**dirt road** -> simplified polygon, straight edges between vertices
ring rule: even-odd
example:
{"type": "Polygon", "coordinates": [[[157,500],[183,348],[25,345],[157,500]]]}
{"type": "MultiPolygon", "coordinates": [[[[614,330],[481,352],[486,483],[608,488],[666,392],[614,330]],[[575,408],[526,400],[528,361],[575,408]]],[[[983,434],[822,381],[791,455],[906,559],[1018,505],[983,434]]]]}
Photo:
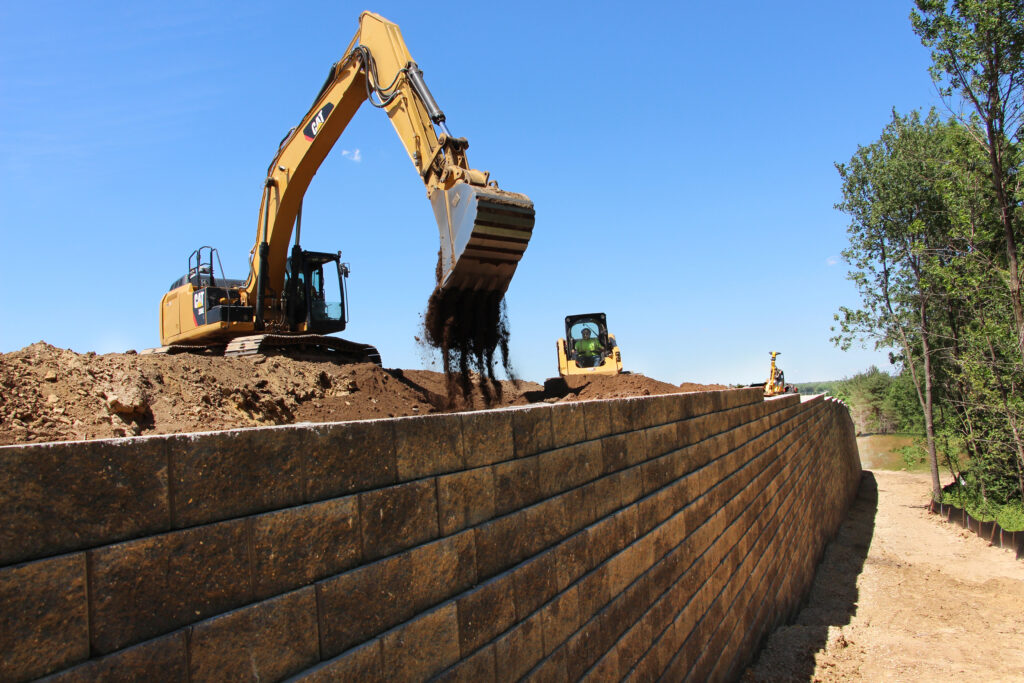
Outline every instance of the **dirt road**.
{"type": "Polygon", "coordinates": [[[875,470],[865,471],[859,496],[837,538],[829,546],[817,574],[810,599],[793,624],[773,632],[758,662],[745,673],[746,681],[1024,681],[1024,561],[927,512],[929,486],[927,474],[875,470]]]}

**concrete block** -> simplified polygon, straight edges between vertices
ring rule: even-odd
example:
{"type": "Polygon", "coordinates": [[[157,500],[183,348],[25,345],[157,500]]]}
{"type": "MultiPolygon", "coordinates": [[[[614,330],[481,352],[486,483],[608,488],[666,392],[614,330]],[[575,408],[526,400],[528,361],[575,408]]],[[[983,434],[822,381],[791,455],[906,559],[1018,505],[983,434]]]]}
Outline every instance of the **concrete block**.
{"type": "Polygon", "coordinates": [[[520,620],[525,619],[558,593],[558,557],[556,552],[552,549],[533,558],[514,569],[512,573],[515,593],[516,616],[520,620]]]}
{"type": "Polygon", "coordinates": [[[478,411],[461,414],[464,447],[466,466],[470,468],[483,466],[511,460],[515,457],[512,424],[512,410],[500,410],[498,411],[478,411]]]}
{"type": "Polygon", "coordinates": [[[581,532],[570,537],[553,549],[556,556],[557,578],[559,591],[564,591],[573,583],[591,569],[589,547],[589,539],[586,532],[581,532]]]}
{"type": "Polygon", "coordinates": [[[642,620],[631,626],[614,645],[618,660],[619,668],[617,679],[623,680],[640,659],[651,643],[653,634],[649,624],[642,620]]]}
{"type": "Polygon", "coordinates": [[[398,481],[409,481],[465,468],[462,433],[463,417],[458,414],[441,414],[395,419],[393,423],[398,481]]]}
{"type": "Polygon", "coordinates": [[[495,514],[500,515],[523,508],[534,503],[541,498],[539,478],[539,465],[538,456],[532,456],[493,465],[495,514]]]}
{"type": "Polygon", "coordinates": [[[337,656],[344,651],[376,636],[388,629],[410,618],[416,612],[408,598],[408,587],[412,579],[412,564],[408,553],[394,556],[317,583],[318,606],[320,614],[321,657],[326,658],[337,656]]]}
{"type": "Polygon", "coordinates": [[[466,657],[494,639],[516,622],[516,614],[513,578],[511,574],[506,573],[476,587],[468,593],[459,597],[455,602],[457,608],[459,645],[462,657],[466,657]]]}
{"type": "Polygon", "coordinates": [[[610,416],[609,401],[587,401],[581,403],[584,413],[584,417],[586,438],[591,440],[600,438],[618,431],[612,427],[610,416]]]}
{"type": "Polygon", "coordinates": [[[170,463],[173,527],[182,528],[298,504],[304,501],[303,461],[307,452],[312,448],[310,432],[301,428],[266,428],[170,437],[167,441],[168,459],[170,463]]]}
{"type": "Polygon", "coordinates": [[[577,586],[572,585],[564,592],[559,594],[541,609],[539,614],[542,628],[544,651],[546,657],[566,643],[570,636],[578,629],[580,624],[578,591],[577,586]]]}
{"type": "Polygon", "coordinates": [[[630,505],[639,499],[643,494],[643,483],[640,468],[633,467],[619,472],[611,476],[616,480],[619,491],[620,505],[625,506],[630,505]]]}
{"type": "Polygon", "coordinates": [[[626,455],[628,465],[635,465],[643,462],[647,460],[649,456],[645,439],[645,435],[643,431],[633,431],[626,434],[626,455]]]}
{"type": "Polygon", "coordinates": [[[378,638],[338,656],[303,674],[300,679],[305,683],[333,683],[337,681],[354,681],[372,683],[383,683],[390,680],[384,669],[382,640],[378,638]]]}
{"type": "Polygon", "coordinates": [[[435,683],[491,683],[496,680],[496,674],[494,646],[488,646],[479,650],[467,658],[464,658],[452,667],[431,680],[435,683]]]}
{"type": "Polygon", "coordinates": [[[422,615],[386,634],[382,637],[384,670],[392,680],[425,680],[456,663],[460,656],[457,612],[455,603],[448,603],[432,611],[422,615]]]}
{"type": "Polygon", "coordinates": [[[477,584],[475,543],[473,531],[467,531],[409,550],[410,576],[404,590],[404,598],[414,612],[423,611],[477,584]]]}
{"type": "Polygon", "coordinates": [[[527,511],[521,511],[493,520],[473,529],[477,554],[477,573],[480,580],[488,578],[506,570],[528,556],[530,539],[526,538],[527,520],[527,511]]]}
{"type": "Polygon", "coordinates": [[[393,422],[389,420],[341,423],[307,428],[314,447],[302,454],[306,476],[306,501],[316,501],[389,485],[397,483],[397,471],[393,422]]]}
{"type": "Polygon", "coordinates": [[[448,535],[465,528],[477,525],[495,516],[495,484],[493,467],[480,467],[460,472],[439,476],[437,480],[440,534],[448,535]]]}
{"type": "Polygon", "coordinates": [[[619,669],[619,665],[617,653],[614,649],[606,652],[591,669],[586,672],[581,680],[594,683],[602,681],[614,680],[617,677],[619,669]]]}
{"type": "Polygon", "coordinates": [[[625,434],[618,434],[605,437],[600,440],[602,456],[603,472],[606,474],[618,471],[627,467],[629,463],[627,456],[627,438],[625,434]]]}
{"type": "Polygon", "coordinates": [[[524,458],[552,448],[554,442],[552,414],[551,406],[545,404],[540,406],[512,410],[513,439],[516,458],[524,458]]]}
{"type": "Polygon", "coordinates": [[[540,494],[546,498],[593,480],[602,475],[603,465],[600,441],[591,441],[542,453],[538,456],[540,494]]]}
{"type": "Polygon", "coordinates": [[[557,448],[582,442],[587,439],[584,414],[584,409],[581,403],[558,403],[551,407],[551,413],[553,436],[552,446],[557,448]]]}
{"type": "Polygon", "coordinates": [[[140,681],[144,680],[190,683],[186,645],[186,632],[182,630],[163,637],[156,638],[137,645],[59,672],[45,679],[46,683],[92,683],[96,681],[140,681]]]}
{"type": "Polygon", "coordinates": [[[0,681],[26,681],[67,667],[89,658],[88,616],[85,554],[76,553],[0,569],[0,681]]]}
{"type": "Polygon", "coordinates": [[[497,679],[503,683],[517,680],[533,668],[543,657],[543,647],[541,626],[539,615],[535,616],[519,624],[495,642],[495,650],[497,679]]]}
{"type": "Polygon", "coordinates": [[[391,554],[399,550],[423,543],[439,536],[436,486],[433,479],[407,483],[358,494],[364,559],[370,560],[391,554]]]}
{"type": "Polygon", "coordinates": [[[319,662],[319,651],[315,589],[311,586],[216,617],[191,627],[188,640],[189,664],[191,680],[228,680],[243,674],[256,680],[279,680],[313,666],[319,662]]]}
{"type": "Polygon", "coordinates": [[[656,458],[677,449],[681,446],[678,436],[678,430],[677,423],[669,423],[651,427],[644,430],[647,453],[647,459],[656,458]]]}
{"type": "Polygon", "coordinates": [[[251,519],[253,578],[256,599],[262,599],[288,591],[341,572],[360,563],[362,558],[362,544],[357,497],[353,495],[260,515],[251,519]]]}
{"type": "Polygon", "coordinates": [[[566,498],[562,495],[542,501],[526,509],[527,528],[524,533],[531,533],[534,537],[529,545],[535,553],[549,546],[560,542],[576,531],[570,527],[569,513],[566,509],[566,498]]]}
{"type": "Polygon", "coordinates": [[[237,520],[173,532],[88,551],[90,566],[91,641],[94,652],[105,654],[245,604],[252,599],[248,541],[245,521],[237,520]]]}
{"type": "Polygon", "coordinates": [[[589,620],[609,602],[611,597],[608,585],[608,569],[606,565],[601,565],[594,569],[583,577],[578,583],[579,613],[581,624],[589,620]]]}
{"type": "Polygon", "coordinates": [[[531,683],[563,683],[569,680],[567,666],[567,647],[562,647],[543,660],[532,670],[531,670],[526,678],[531,683]]]}
{"type": "Polygon", "coordinates": [[[167,465],[163,438],[76,443],[56,443],[0,448],[0,566],[167,530],[170,525],[167,465]]]}

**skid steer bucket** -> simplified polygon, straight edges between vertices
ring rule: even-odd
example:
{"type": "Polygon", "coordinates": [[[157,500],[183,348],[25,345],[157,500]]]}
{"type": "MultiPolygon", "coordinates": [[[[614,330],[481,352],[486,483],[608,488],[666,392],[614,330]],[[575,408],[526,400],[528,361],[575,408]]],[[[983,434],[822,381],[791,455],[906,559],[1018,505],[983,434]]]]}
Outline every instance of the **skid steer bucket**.
{"type": "Polygon", "coordinates": [[[532,201],[525,195],[503,191],[493,187],[482,187],[460,182],[448,190],[435,190],[429,198],[439,227],[441,244],[438,283],[440,290],[466,290],[496,292],[504,294],[531,237],[534,223],[534,209],[532,201]]]}

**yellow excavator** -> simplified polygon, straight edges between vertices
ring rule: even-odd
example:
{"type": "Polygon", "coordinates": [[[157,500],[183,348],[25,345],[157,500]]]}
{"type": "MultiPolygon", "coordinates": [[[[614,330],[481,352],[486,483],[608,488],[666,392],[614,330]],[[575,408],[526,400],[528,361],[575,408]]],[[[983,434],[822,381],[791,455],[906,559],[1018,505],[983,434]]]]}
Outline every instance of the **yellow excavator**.
{"type": "Polygon", "coordinates": [[[441,291],[505,292],[532,234],[534,211],[532,201],[525,195],[500,190],[487,172],[470,168],[466,156],[467,140],[450,135],[445,116],[433,98],[396,25],[370,11],[360,15],[359,28],[340,61],[332,65],[324,85],[301,122],[286,135],[268,169],[258,219],[256,242],[250,255],[250,270],[247,280],[225,279],[216,249],[204,245],[190,255],[187,273],[173,284],[160,303],[161,352],[200,350],[242,355],[295,346],[328,352],[342,362],[381,362],[376,348],[326,335],[344,330],[347,322],[345,281],[350,271],[339,253],[306,251],[300,246],[302,201],[311,180],[360,106],[367,101],[387,114],[423,182],[438,225],[441,244],[437,267],[437,284],[441,291]]]}
{"type": "Polygon", "coordinates": [[[589,375],[616,375],[623,372],[620,351],[614,336],[608,333],[605,313],[571,314],[565,318],[565,337],[556,341],[559,373],[562,378],[589,375]]]}

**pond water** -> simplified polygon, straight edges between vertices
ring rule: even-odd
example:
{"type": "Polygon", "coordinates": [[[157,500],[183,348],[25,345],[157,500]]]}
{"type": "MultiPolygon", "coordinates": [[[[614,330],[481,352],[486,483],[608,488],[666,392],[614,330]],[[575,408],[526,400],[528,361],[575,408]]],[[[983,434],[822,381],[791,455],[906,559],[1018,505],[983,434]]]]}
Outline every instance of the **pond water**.
{"type": "Polygon", "coordinates": [[[858,436],[856,440],[863,469],[875,469],[898,470],[905,469],[905,464],[899,449],[905,446],[913,445],[915,437],[907,435],[878,434],[874,435],[858,436]]]}

